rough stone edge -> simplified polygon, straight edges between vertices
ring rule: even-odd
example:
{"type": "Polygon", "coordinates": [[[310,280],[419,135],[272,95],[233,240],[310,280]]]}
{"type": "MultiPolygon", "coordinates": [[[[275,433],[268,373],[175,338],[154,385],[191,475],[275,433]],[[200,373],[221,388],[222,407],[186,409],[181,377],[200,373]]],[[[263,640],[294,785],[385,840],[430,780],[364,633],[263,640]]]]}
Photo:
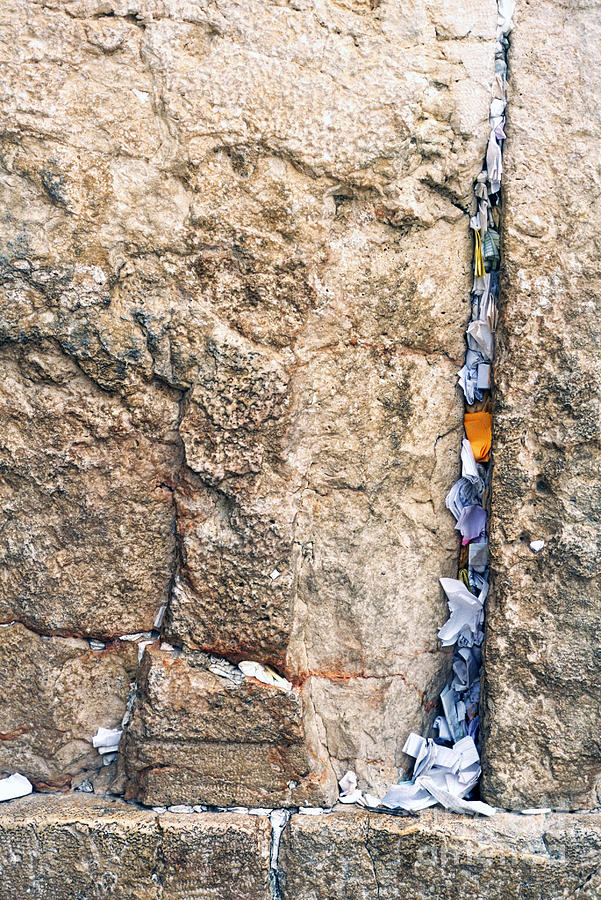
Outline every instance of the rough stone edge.
{"type": "MultiPolygon", "coordinates": [[[[339,809],[314,815],[294,813],[280,821],[271,814],[271,823],[265,809],[253,814],[245,812],[158,813],[120,800],[81,794],[35,794],[0,806],[0,868],[3,860],[2,834],[17,834],[33,830],[37,836],[48,826],[54,833],[63,832],[67,841],[74,826],[87,828],[91,832],[115,828],[123,833],[146,834],[159,859],[163,858],[165,836],[186,836],[186,847],[193,851],[194,836],[207,837],[233,831],[253,839],[258,868],[265,876],[265,891],[256,896],[278,900],[294,896],[286,893],[287,862],[294,859],[294,843],[297,838],[315,842],[315,850],[326,843],[328,858],[334,855],[336,867],[363,847],[370,858],[377,884],[376,862],[369,845],[374,839],[390,842],[391,851],[403,841],[450,846],[459,860],[456,875],[450,872],[444,877],[461,878],[461,859],[473,853],[499,859],[515,858],[536,866],[546,852],[548,840],[591,842],[595,849],[596,865],[589,855],[588,863],[601,867],[601,811],[583,811],[575,813],[551,812],[531,816],[505,811],[491,819],[463,817],[439,809],[427,810],[414,817],[399,817],[371,813],[365,810],[339,809]],[[277,845],[278,837],[281,841],[279,855],[277,845]]],[[[46,863],[50,879],[56,876],[56,860],[36,856],[32,862],[39,875],[38,887],[44,892],[44,867],[46,863]]],[[[562,858],[554,857],[554,866],[561,872],[582,866],[582,860],[570,851],[562,858]]],[[[0,898],[12,896],[4,875],[4,891],[0,886],[0,898]]],[[[310,878],[311,874],[296,871],[296,877],[310,878]]],[[[405,864],[398,854],[399,868],[405,864]]],[[[222,870],[217,876],[223,881],[224,874],[222,870]]],[[[25,841],[20,852],[27,852],[25,841]]],[[[228,883],[224,897],[232,886],[228,883]]],[[[149,880],[155,874],[149,869],[149,880]]],[[[232,872],[236,862],[232,858],[232,872]]]]}

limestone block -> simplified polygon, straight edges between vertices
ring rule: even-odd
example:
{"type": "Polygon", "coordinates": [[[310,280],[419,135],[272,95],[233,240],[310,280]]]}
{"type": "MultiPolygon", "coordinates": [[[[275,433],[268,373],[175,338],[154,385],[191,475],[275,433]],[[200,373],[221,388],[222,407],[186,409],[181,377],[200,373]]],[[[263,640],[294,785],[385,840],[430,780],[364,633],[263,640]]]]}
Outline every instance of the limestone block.
{"type": "MultiPolygon", "coordinates": [[[[7,0],[0,30],[1,207],[10,210],[0,229],[0,340],[34,349],[46,340],[90,381],[67,399],[76,407],[93,395],[124,416],[126,435],[93,436],[78,465],[88,467],[91,450],[102,457],[86,482],[75,472],[66,497],[53,499],[52,528],[46,518],[50,502],[25,480],[26,501],[15,512],[3,601],[11,618],[16,595],[37,629],[101,635],[147,628],[173,574],[179,577],[165,622],[170,642],[236,659],[246,656],[277,665],[306,696],[312,679],[332,682],[314,698],[316,740],[297,752],[324,758],[330,731],[338,760],[356,761],[364,787],[374,787],[401,763],[404,734],[430,722],[433,699],[448,673],[449,657],[437,647],[436,631],[447,616],[437,577],[453,574],[456,562],[454,522],[442,502],[457,474],[462,408],[454,377],[462,362],[471,266],[466,214],[485,149],[494,48],[496,0],[395,3],[330,0],[315,5],[222,1],[216,6],[182,0],[7,0]],[[368,742],[348,685],[358,681],[374,734],[368,742]],[[381,679],[396,686],[389,694],[389,722],[375,720],[381,679]],[[88,541],[87,569],[76,541],[88,541]],[[337,702],[346,725],[330,721],[337,702]],[[66,531],[74,555],[61,556],[66,531]],[[398,743],[389,736],[392,718],[397,722],[398,743]]],[[[78,435],[51,431],[67,414],[58,402],[39,434],[39,470],[45,448],[53,446],[60,461],[78,435]]],[[[47,364],[50,381],[65,362],[47,364]]],[[[21,471],[11,457],[6,478],[21,471]]]]}
{"type": "Polygon", "coordinates": [[[170,485],[179,450],[174,440],[178,406],[168,390],[139,390],[124,400],[99,388],[73,360],[48,343],[41,346],[4,345],[0,350],[0,419],[1,423],[0,448],[0,621],[18,620],[44,633],[89,635],[101,638],[151,629],[161,604],[165,601],[175,559],[174,510],[170,485]]]}
{"type": "Polygon", "coordinates": [[[166,814],[159,817],[162,864],[158,870],[159,898],[166,900],[192,900],[196,897],[208,900],[271,900],[270,880],[269,876],[271,827],[268,817],[226,813],[218,814],[205,813],[198,815],[183,815],[166,814]]]}
{"type": "Polygon", "coordinates": [[[595,4],[576,4],[567,16],[564,5],[539,1],[519,3],[511,45],[511,91],[505,176],[505,263],[498,356],[495,365],[496,397],[491,545],[494,591],[488,602],[484,702],[484,793],[489,801],[509,808],[540,805],[567,808],[598,806],[601,781],[601,747],[598,712],[601,699],[601,500],[599,491],[601,416],[599,248],[595,225],[601,213],[601,178],[596,165],[601,128],[598,99],[601,81],[594,48],[601,36],[601,10],[595,4]],[[545,540],[544,549],[536,554],[530,549],[530,541],[545,540]],[[565,150],[557,151],[558,132],[565,150]]]}
{"type": "Polygon", "coordinates": [[[352,812],[319,816],[294,815],[283,835],[279,859],[283,900],[374,900],[393,900],[397,898],[455,900],[558,900],[563,897],[596,898],[601,887],[600,849],[601,845],[601,820],[599,814],[523,816],[503,813],[491,819],[472,819],[439,811],[423,811],[417,819],[395,819],[389,816],[352,812]]]}
{"type": "Polygon", "coordinates": [[[281,690],[247,677],[239,685],[208,670],[211,662],[205,654],[188,651],[179,656],[155,647],[147,648],[138,674],[137,697],[124,741],[125,767],[129,779],[126,794],[148,805],[201,804],[220,806],[254,805],[259,806],[330,805],[337,796],[336,780],[327,756],[318,741],[310,692],[306,689],[281,690]]]}
{"type": "Polygon", "coordinates": [[[36,795],[0,807],[0,900],[26,896],[38,900],[71,900],[76,897],[134,900],[190,900],[197,897],[206,900],[269,900],[269,822],[268,818],[227,814],[171,815],[160,816],[117,801],[100,800],[90,795],[75,794],[67,798],[36,795]]]}
{"type": "Polygon", "coordinates": [[[41,637],[16,623],[0,627],[0,683],[2,687],[2,699],[0,703],[0,771],[9,774],[18,771],[25,775],[38,787],[64,788],[82,780],[83,773],[93,773],[102,767],[100,755],[92,745],[92,739],[99,727],[118,728],[125,712],[131,683],[135,676],[138,649],[130,642],[114,642],[101,652],[92,651],[86,641],[73,638],[41,637]]]}

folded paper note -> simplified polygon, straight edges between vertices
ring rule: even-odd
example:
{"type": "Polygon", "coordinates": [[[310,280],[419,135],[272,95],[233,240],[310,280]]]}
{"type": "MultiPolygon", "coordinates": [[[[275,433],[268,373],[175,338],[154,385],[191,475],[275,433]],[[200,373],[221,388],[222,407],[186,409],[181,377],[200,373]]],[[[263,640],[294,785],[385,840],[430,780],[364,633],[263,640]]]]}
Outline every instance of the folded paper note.
{"type": "Polygon", "coordinates": [[[6,778],[0,780],[0,801],[4,801],[14,799],[25,796],[31,793],[33,789],[32,785],[26,777],[18,773],[16,773],[6,778]]]}
{"type": "Polygon", "coordinates": [[[239,668],[245,676],[250,676],[263,683],[288,691],[292,690],[292,684],[286,679],[281,676],[271,667],[255,661],[243,661],[239,663],[239,668]]]}
{"type": "Polygon", "coordinates": [[[490,453],[492,436],[492,415],[484,411],[477,412],[466,412],[464,416],[464,425],[467,438],[471,444],[476,462],[488,462],[490,453]]]}

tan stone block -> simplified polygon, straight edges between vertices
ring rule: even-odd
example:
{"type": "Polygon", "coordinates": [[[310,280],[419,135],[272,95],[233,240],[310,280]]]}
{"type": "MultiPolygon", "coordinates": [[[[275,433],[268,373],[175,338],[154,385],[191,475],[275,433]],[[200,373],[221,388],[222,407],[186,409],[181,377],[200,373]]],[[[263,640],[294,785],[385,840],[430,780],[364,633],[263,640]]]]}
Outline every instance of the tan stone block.
{"type": "Polygon", "coordinates": [[[65,900],[79,896],[94,898],[122,897],[126,900],[155,900],[159,895],[153,873],[160,863],[160,844],[155,815],[116,801],[112,802],[89,795],[33,795],[0,806],[0,899],[5,900],[29,896],[41,900],[65,900]]]}
{"type": "Polygon", "coordinates": [[[154,647],[147,649],[138,676],[138,693],[124,741],[125,767],[129,779],[126,795],[149,805],[198,804],[221,806],[260,806],[325,805],[333,803],[337,795],[336,779],[326,754],[318,742],[310,694],[299,687],[288,692],[265,685],[249,677],[238,685],[209,671],[209,660],[204,654],[187,651],[178,657],[154,647]]]}
{"type": "Polygon", "coordinates": [[[268,817],[225,813],[218,814],[204,813],[196,815],[182,815],[166,814],[159,817],[158,824],[161,835],[161,854],[162,864],[159,871],[160,900],[267,900],[271,900],[270,880],[269,876],[271,827],[268,817]]]}
{"type": "Polygon", "coordinates": [[[125,712],[131,683],[135,677],[137,647],[129,642],[115,642],[101,652],[92,651],[86,641],[72,638],[41,637],[17,623],[0,628],[0,683],[3,689],[0,704],[0,771],[10,774],[18,770],[38,786],[61,788],[82,780],[83,773],[92,774],[102,768],[102,759],[91,742],[99,727],[118,728],[125,712]]]}
{"type": "Polygon", "coordinates": [[[174,442],[177,406],[169,391],[141,389],[124,400],[102,390],[69,358],[49,344],[39,347],[1,347],[0,420],[3,424],[0,445],[0,501],[2,524],[0,543],[0,622],[16,619],[43,633],[105,637],[150,629],[166,595],[174,564],[175,544],[172,530],[174,511],[170,486],[179,451],[174,442]]]}
{"type": "Polygon", "coordinates": [[[399,898],[453,900],[554,900],[565,897],[595,898],[601,886],[599,855],[601,843],[601,819],[600,815],[541,815],[528,817],[503,813],[490,819],[462,817],[436,810],[422,812],[417,819],[396,819],[391,816],[351,812],[319,816],[294,815],[284,833],[279,858],[283,900],[333,900],[342,896],[348,900],[395,900],[399,898]]]}
{"type": "MultiPolygon", "coordinates": [[[[332,681],[322,719],[331,717],[336,689],[357,678],[397,679],[399,703],[387,705],[401,733],[431,718],[431,696],[445,680],[449,664],[434,637],[447,612],[437,579],[455,567],[456,534],[442,499],[457,474],[462,404],[453,373],[462,365],[472,253],[465,214],[485,149],[494,49],[496,0],[370,4],[355,0],[311,6],[224,1],[217,8],[172,0],[137,0],[134,10],[111,0],[79,0],[43,5],[11,0],[3,6],[2,177],[0,203],[11,212],[3,225],[0,339],[13,344],[53,342],[85,373],[50,392],[48,419],[35,405],[32,388],[16,384],[41,424],[32,470],[42,468],[48,446],[63,460],[73,441],[82,449],[66,495],[49,500],[27,474],[13,522],[4,596],[8,618],[16,595],[32,626],[69,633],[112,634],[149,628],[174,570],[173,511],[176,503],[179,581],[166,622],[170,641],[199,650],[272,662],[300,685],[310,676],[332,681]],[[99,396],[123,422],[124,434],[94,432],[99,396]],[[85,408],[84,427],[56,432],[70,406],[85,408]],[[90,428],[94,463],[80,431],[90,428]]],[[[338,700],[347,735],[341,757],[362,753],[363,724],[345,687],[338,700]]],[[[370,718],[375,744],[387,748],[372,772],[392,771],[400,756],[385,724],[370,718]]],[[[313,737],[300,753],[322,759],[326,751],[313,737]]],[[[59,354],[46,364],[47,381],[62,371],[59,354]]],[[[6,479],[21,471],[10,457],[6,479]]],[[[13,453],[20,455],[26,436],[20,435],[13,453]]],[[[372,771],[360,756],[366,781],[372,771]]]]}
{"type": "Polygon", "coordinates": [[[76,897],[135,900],[269,900],[269,819],[231,814],[171,815],[160,816],[120,802],[78,794],[68,797],[35,795],[0,806],[0,900],[29,897],[39,900],[71,900],[76,897]]]}
{"type": "Polygon", "coordinates": [[[595,47],[601,37],[601,11],[597,5],[579,4],[567,16],[560,4],[539,0],[518,5],[511,41],[511,87],[509,131],[505,161],[505,270],[502,292],[499,351],[495,365],[497,408],[495,419],[491,546],[494,590],[488,601],[485,663],[483,790],[488,801],[510,808],[548,806],[568,809],[599,806],[601,786],[601,749],[598,712],[601,701],[601,503],[599,492],[601,418],[599,246],[595,228],[581,224],[598,221],[601,210],[601,176],[591,161],[597,158],[601,127],[598,99],[601,87],[595,47]],[[544,550],[535,554],[529,547],[534,540],[544,540],[544,550]]]}

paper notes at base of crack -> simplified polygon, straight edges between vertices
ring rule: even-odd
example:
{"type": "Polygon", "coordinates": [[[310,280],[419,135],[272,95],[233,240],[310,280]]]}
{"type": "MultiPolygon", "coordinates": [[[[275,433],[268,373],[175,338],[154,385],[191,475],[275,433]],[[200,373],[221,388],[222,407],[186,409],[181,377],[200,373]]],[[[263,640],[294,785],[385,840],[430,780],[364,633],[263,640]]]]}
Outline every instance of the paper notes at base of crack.
{"type": "Polygon", "coordinates": [[[357,775],[354,772],[349,770],[338,782],[340,790],[339,801],[345,804],[358,804],[367,807],[375,808],[380,805],[380,801],[375,797],[369,794],[364,794],[358,787],[357,775]]]}
{"type": "Polygon", "coordinates": [[[421,810],[438,803],[455,812],[474,814],[493,815],[497,810],[480,801],[469,801],[464,799],[477,783],[481,771],[479,756],[472,737],[467,736],[455,742],[452,748],[445,747],[412,732],[408,738],[402,751],[415,758],[412,782],[403,782],[392,787],[382,800],[382,804],[392,809],[398,807],[414,811],[421,810]]]}
{"type": "Polygon", "coordinates": [[[92,739],[92,744],[103,757],[103,764],[108,766],[116,757],[119,743],[123,732],[118,729],[107,729],[99,726],[97,733],[92,739]]]}

